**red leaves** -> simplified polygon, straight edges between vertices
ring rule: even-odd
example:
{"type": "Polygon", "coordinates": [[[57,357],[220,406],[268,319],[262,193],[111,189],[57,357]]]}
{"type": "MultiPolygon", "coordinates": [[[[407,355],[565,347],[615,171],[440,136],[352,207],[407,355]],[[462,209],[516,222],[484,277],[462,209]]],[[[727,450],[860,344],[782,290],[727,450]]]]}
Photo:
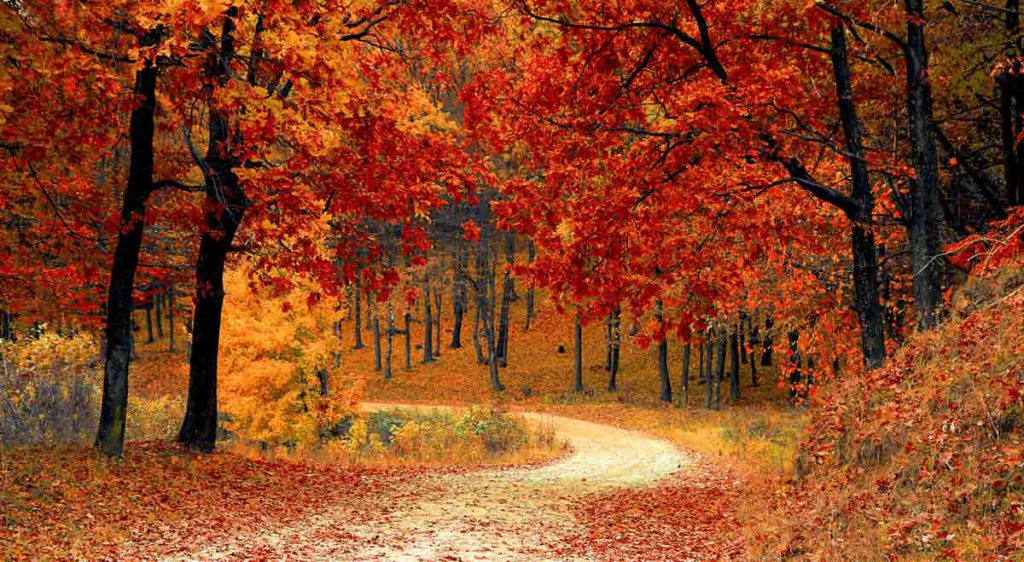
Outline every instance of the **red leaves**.
{"type": "Polygon", "coordinates": [[[481,234],[480,226],[471,220],[467,220],[462,225],[464,236],[466,240],[474,242],[479,242],[481,234]]]}
{"type": "Polygon", "coordinates": [[[574,510],[577,519],[583,527],[583,533],[566,538],[560,551],[567,556],[584,554],[588,559],[607,560],[636,560],[741,559],[744,553],[740,539],[740,528],[731,503],[739,497],[734,482],[729,476],[706,460],[701,459],[691,465],[685,466],[667,481],[652,488],[632,489],[590,497],[580,502],[574,510]]]}

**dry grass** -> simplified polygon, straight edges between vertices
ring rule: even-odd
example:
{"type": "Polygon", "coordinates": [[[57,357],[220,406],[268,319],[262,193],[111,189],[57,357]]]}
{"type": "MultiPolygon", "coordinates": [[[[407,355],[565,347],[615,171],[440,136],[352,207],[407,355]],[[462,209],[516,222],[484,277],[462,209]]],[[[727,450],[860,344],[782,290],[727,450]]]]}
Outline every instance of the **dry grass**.
{"type": "Polygon", "coordinates": [[[399,408],[359,414],[342,421],[337,429],[338,435],[311,446],[266,448],[236,440],[221,445],[234,453],[270,460],[277,459],[325,464],[379,467],[456,467],[463,469],[545,463],[562,457],[570,451],[565,444],[557,440],[551,427],[537,425],[497,408],[474,406],[463,412],[422,412],[399,408]]]}

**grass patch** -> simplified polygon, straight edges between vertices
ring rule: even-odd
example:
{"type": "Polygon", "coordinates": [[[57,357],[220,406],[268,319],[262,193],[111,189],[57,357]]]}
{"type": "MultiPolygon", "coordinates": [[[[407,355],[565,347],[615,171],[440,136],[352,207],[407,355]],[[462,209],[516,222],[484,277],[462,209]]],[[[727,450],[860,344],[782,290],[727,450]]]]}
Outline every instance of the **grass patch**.
{"type": "Polygon", "coordinates": [[[513,465],[542,462],[560,457],[567,452],[567,447],[556,439],[552,428],[529,423],[520,417],[495,407],[474,406],[462,411],[426,411],[398,408],[350,415],[334,426],[334,433],[313,447],[253,448],[244,443],[236,442],[228,446],[232,451],[256,453],[265,458],[280,457],[346,465],[391,466],[440,466],[469,467],[513,465]]]}

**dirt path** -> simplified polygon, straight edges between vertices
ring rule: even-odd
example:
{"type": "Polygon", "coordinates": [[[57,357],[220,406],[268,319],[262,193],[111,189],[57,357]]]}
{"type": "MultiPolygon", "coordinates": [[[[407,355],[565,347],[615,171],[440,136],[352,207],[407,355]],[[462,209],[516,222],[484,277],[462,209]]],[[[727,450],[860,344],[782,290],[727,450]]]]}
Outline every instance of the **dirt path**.
{"type": "MultiPolygon", "coordinates": [[[[568,557],[558,553],[558,542],[578,531],[572,510],[573,502],[586,494],[653,485],[674,472],[695,465],[697,460],[675,449],[671,444],[622,429],[549,414],[524,412],[519,414],[531,422],[551,426],[558,438],[569,443],[574,451],[564,459],[546,466],[477,471],[459,474],[429,475],[412,479],[398,495],[406,499],[380,515],[368,517],[355,506],[340,506],[284,528],[261,531],[189,556],[200,559],[235,559],[239,558],[381,560],[564,560],[568,557]]],[[[430,411],[437,408],[388,404],[364,404],[365,409],[414,408],[430,411]]],[[[381,502],[390,502],[388,491],[382,491],[381,502]]],[[[587,553],[578,553],[579,560],[588,558],[587,553]]]]}

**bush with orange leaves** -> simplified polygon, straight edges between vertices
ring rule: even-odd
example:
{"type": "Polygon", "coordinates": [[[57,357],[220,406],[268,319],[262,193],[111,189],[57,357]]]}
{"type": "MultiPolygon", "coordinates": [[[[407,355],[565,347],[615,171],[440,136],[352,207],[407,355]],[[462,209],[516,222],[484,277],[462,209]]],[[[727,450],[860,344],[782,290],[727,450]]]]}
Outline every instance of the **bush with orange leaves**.
{"type": "Polygon", "coordinates": [[[227,276],[226,283],[230,304],[225,310],[222,329],[220,359],[220,391],[223,428],[243,441],[266,446],[294,446],[314,445],[333,432],[342,421],[353,412],[363,392],[363,385],[360,379],[343,371],[334,353],[339,344],[332,326],[341,315],[332,305],[321,302],[295,308],[291,302],[305,302],[308,289],[300,284],[290,291],[274,295],[265,290],[248,288],[244,273],[235,271],[227,276]]]}

